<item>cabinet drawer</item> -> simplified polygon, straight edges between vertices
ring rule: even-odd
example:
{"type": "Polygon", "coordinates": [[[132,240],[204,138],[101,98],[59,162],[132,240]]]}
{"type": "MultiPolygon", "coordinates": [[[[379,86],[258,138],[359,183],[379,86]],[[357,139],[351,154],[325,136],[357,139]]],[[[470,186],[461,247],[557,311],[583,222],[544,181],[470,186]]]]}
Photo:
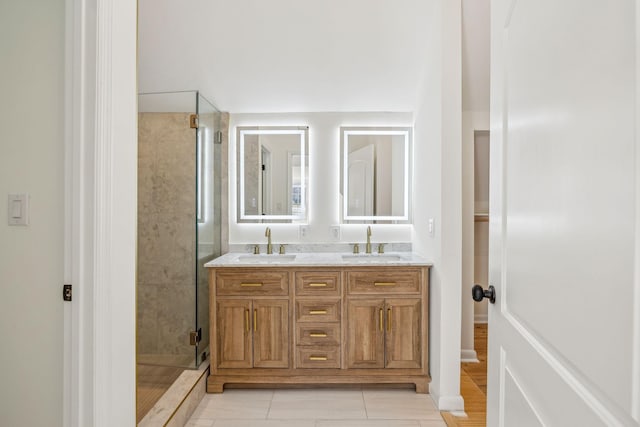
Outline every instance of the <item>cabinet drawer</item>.
{"type": "Polygon", "coordinates": [[[296,272],[295,277],[295,283],[296,295],[315,295],[320,296],[324,295],[329,296],[340,296],[340,272],[336,271],[307,271],[303,272],[296,272]]]}
{"type": "Polygon", "coordinates": [[[296,302],[296,317],[298,322],[337,322],[340,318],[340,300],[304,300],[298,299],[296,302]]]}
{"type": "Polygon", "coordinates": [[[217,295],[288,295],[288,271],[266,269],[258,271],[222,271],[216,272],[216,291],[217,295]]]}
{"type": "Polygon", "coordinates": [[[296,341],[298,345],[340,345],[340,323],[304,323],[297,325],[296,330],[297,337],[296,341]]]}
{"type": "Polygon", "coordinates": [[[299,346],[297,349],[296,368],[340,368],[340,354],[339,347],[331,346],[322,347],[316,346],[303,347],[299,346]]]}
{"type": "Polygon", "coordinates": [[[404,268],[402,269],[395,268],[395,269],[360,271],[347,271],[348,290],[349,294],[397,294],[401,293],[416,294],[421,292],[421,269],[404,268]]]}

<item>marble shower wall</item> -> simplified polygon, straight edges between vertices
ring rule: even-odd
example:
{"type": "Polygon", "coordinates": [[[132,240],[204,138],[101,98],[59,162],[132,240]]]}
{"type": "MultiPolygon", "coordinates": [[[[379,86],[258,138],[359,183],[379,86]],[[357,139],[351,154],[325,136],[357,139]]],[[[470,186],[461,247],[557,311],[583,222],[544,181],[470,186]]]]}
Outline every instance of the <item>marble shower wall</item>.
{"type": "Polygon", "coordinates": [[[155,355],[176,356],[175,360],[184,360],[194,364],[194,347],[189,345],[189,333],[195,326],[196,228],[195,224],[196,210],[196,130],[189,127],[189,113],[140,113],[138,124],[138,231],[137,296],[138,312],[137,351],[139,355],[155,355]]]}

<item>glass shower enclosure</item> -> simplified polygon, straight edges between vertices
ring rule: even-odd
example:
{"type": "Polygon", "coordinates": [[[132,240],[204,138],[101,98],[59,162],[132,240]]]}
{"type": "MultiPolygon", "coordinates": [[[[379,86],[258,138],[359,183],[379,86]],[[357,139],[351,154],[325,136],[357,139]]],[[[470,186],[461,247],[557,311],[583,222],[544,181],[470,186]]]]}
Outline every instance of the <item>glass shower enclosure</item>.
{"type": "Polygon", "coordinates": [[[220,254],[220,163],[221,159],[220,130],[220,112],[197,91],[140,94],[138,98],[138,231],[137,258],[137,365],[168,366],[195,369],[208,357],[209,337],[208,304],[208,280],[204,264],[220,254]]]}

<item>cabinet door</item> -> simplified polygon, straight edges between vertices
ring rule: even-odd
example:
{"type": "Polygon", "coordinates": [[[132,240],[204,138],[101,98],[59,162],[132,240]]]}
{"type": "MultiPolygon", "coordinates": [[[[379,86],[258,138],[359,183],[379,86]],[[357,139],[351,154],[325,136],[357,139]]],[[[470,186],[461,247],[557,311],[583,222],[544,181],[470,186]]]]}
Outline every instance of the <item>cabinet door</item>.
{"type": "Polygon", "coordinates": [[[385,328],[386,358],[385,368],[421,368],[421,300],[418,298],[409,298],[407,299],[386,299],[385,310],[385,318],[386,324],[385,328]]]}
{"type": "Polygon", "coordinates": [[[288,300],[263,300],[257,299],[253,301],[253,308],[254,362],[253,366],[257,368],[289,368],[289,319],[288,300]]]}
{"type": "Polygon", "coordinates": [[[384,299],[349,299],[347,303],[347,368],[384,368],[384,299]]]}
{"type": "Polygon", "coordinates": [[[251,324],[250,326],[251,308],[251,300],[223,300],[217,302],[217,346],[218,368],[248,368],[252,367],[251,324]]]}

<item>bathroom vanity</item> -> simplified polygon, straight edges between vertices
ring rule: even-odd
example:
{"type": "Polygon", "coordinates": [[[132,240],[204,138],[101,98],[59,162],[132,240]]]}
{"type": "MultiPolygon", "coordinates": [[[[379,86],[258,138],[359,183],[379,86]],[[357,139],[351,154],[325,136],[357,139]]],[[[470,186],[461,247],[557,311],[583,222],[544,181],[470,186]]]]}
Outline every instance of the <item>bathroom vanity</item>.
{"type": "Polygon", "coordinates": [[[418,393],[427,393],[430,380],[428,369],[428,275],[430,265],[425,260],[411,253],[360,255],[346,255],[323,253],[284,255],[255,255],[230,253],[208,263],[210,284],[210,314],[211,370],[207,385],[207,392],[222,392],[225,385],[258,386],[350,384],[414,384],[418,393]]]}

